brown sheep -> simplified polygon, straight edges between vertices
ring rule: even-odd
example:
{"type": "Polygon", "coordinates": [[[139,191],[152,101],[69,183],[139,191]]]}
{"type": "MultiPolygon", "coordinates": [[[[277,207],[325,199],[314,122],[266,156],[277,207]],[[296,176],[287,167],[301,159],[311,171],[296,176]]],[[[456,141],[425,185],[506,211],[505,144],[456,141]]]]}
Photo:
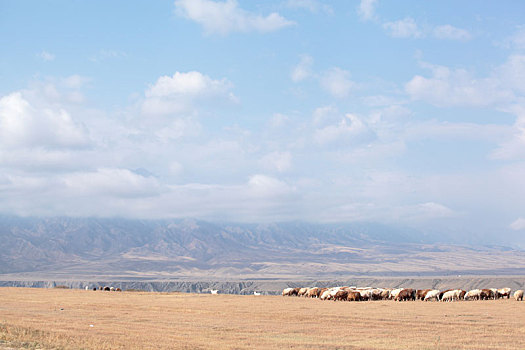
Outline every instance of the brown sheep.
{"type": "Polygon", "coordinates": [[[412,294],[410,289],[402,289],[395,298],[394,300],[397,301],[406,301],[411,299],[412,298],[412,294]]]}
{"type": "Polygon", "coordinates": [[[312,287],[314,288],[309,289],[305,296],[308,297],[313,298],[317,298],[320,289],[316,287],[312,287]]]}
{"type": "Polygon", "coordinates": [[[347,300],[349,291],[345,290],[340,290],[334,295],[333,300],[336,301],[342,301],[347,300]]]}
{"type": "Polygon", "coordinates": [[[361,294],[359,292],[355,291],[349,291],[347,295],[347,300],[350,301],[361,301],[361,294]]]}
{"type": "Polygon", "coordinates": [[[416,293],[416,299],[419,300],[423,301],[426,295],[432,289],[426,289],[422,290],[417,290],[416,293]]]}
{"type": "Polygon", "coordinates": [[[390,290],[388,289],[384,289],[383,291],[382,289],[381,295],[381,299],[383,300],[387,300],[389,298],[390,294],[390,290]]]}
{"type": "Polygon", "coordinates": [[[493,291],[490,289],[482,289],[480,294],[480,298],[481,300],[485,300],[494,299],[495,296],[493,291]]]}
{"type": "Polygon", "coordinates": [[[301,288],[295,288],[290,292],[290,296],[298,296],[298,294],[301,288]]]}

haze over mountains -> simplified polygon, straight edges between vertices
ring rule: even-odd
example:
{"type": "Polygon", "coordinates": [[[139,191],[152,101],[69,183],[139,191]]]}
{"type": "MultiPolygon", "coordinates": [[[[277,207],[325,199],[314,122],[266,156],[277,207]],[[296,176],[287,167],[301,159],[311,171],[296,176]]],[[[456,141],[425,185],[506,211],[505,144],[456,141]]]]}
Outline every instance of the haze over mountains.
{"type": "Polygon", "coordinates": [[[216,223],[194,220],[144,220],[81,218],[36,218],[0,217],[0,278],[5,279],[106,278],[116,280],[145,279],[191,279],[195,280],[224,279],[297,279],[308,278],[323,279],[353,276],[429,276],[466,274],[481,275],[485,274],[504,275],[525,273],[525,251],[510,247],[476,244],[472,236],[468,236],[471,241],[459,241],[447,236],[426,235],[415,230],[368,223],[342,224],[314,224],[299,222],[272,224],[246,224],[216,223]]]}

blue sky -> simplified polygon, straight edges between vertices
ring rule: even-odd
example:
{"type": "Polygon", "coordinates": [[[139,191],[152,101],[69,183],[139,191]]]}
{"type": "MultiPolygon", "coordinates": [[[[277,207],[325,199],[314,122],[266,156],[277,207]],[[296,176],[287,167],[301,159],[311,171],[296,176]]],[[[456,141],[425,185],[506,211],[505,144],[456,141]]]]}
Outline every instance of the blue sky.
{"type": "Polygon", "coordinates": [[[258,222],[297,220],[320,222],[369,221],[407,225],[431,232],[489,237],[504,241],[521,240],[525,225],[525,4],[517,1],[480,2],[468,1],[319,1],[315,0],[245,1],[178,0],[147,2],[111,1],[0,1],[0,132],[0,213],[24,215],[119,216],[138,218],[196,217],[204,219],[258,222]]]}

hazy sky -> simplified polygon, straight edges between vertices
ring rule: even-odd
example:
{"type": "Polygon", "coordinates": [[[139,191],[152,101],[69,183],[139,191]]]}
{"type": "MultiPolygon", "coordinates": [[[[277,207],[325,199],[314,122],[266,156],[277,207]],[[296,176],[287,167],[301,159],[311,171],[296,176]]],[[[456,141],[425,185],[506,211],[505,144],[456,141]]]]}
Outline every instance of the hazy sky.
{"type": "Polygon", "coordinates": [[[323,222],[376,221],[398,223],[462,234],[476,232],[510,236],[525,233],[525,1],[324,1],[310,0],[234,1],[188,0],[164,1],[1,1],[0,11],[0,213],[26,215],[117,216],[136,218],[189,217],[238,221],[305,220],[323,222]]]}

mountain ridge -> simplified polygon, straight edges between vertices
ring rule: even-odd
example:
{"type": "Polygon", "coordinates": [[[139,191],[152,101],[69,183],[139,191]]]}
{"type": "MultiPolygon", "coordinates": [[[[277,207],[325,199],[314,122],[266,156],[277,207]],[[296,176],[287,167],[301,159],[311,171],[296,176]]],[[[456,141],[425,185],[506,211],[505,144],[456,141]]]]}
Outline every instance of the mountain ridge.
{"type": "Polygon", "coordinates": [[[52,271],[57,276],[105,275],[110,276],[167,276],[181,278],[214,276],[224,278],[329,278],[347,275],[445,274],[467,272],[521,273],[520,266],[525,266],[525,252],[504,246],[462,245],[438,242],[432,237],[425,237],[414,230],[367,223],[341,224],[314,224],[298,222],[258,224],[215,223],[192,219],[162,220],[144,220],[93,218],[36,218],[0,217],[0,274],[19,274],[23,273],[47,275],[52,271]]]}

